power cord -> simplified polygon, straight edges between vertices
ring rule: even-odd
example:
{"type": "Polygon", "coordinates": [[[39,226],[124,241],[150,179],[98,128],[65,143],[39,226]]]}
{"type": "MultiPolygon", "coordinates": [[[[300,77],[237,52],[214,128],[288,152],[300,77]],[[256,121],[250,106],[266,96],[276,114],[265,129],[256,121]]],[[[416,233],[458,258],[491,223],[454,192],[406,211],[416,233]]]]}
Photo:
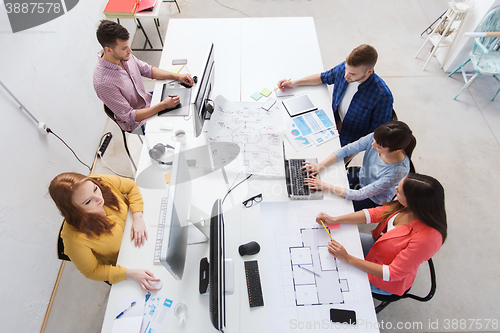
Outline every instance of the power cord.
{"type": "Polygon", "coordinates": [[[118,176],[126,178],[133,179],[133,177],[123,175],[119,173],[114,170],[104,161],[103,156],[104,153],[111,139],[111,132],[104,133],[100,140],[99,147],[100,147],[97,153],[97,155],[105,166],[108,169],[118,176]],[[104,142],[106,141],[107,139],[107,141],[104,146],[104,142]]]}
{"type": "Polygon", "coordinates": [[[133,180],[133,177],[127,176],[119,173],[114,170],[105,162],[101,153],[102,152],[99,152],[97,153],[102,162],[105,166],[105,167],[111,171],[115,174],[121,177],[128,178],[133,180]]]}
{"type": "Polygon", "coordinates": [[[222,201],[222,205],[223,204],[226,198],[229,194],[231,191],[244,182],[250,178],[253,174],[248,175],[245,179],[244,179],[237,184],[231,187],[228,191],[224,197],[222,201]]]}
{"type": "Polygon", "coordinates": [[[46,131],[47,133],[51,133],[52,134],[60,140],[74,155],[79,162],[88,168],[90,173],[92,173],[92,168],[82,161],[80,159],[76,154],[74,150],[61,138],[49,128],[47,126],[46,131]]]}

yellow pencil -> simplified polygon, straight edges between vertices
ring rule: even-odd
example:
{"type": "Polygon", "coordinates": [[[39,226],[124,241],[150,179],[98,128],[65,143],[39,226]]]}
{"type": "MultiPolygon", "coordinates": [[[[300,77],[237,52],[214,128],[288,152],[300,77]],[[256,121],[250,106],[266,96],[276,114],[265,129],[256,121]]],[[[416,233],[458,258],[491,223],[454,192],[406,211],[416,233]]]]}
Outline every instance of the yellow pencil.
{"type": "Polygon", "coordinates": [[[331,240],[333,241],[333,239],[330,233],[323,222],[321,218],[320,221],[327,232],[331,240]]]}
{"type": "MultiPolygon", "coordinates": [[[[278,87],[273,90],[275,91],[281,87],[282,86],[278,86],[278,87]]],[[[283,82],[283,83],[291,80],[292,79],[289,79],[283,82]]]]}
{"type": "Polygon", "coordinates": [[[182,65],[182,67],[178,70],[177,74],[181,72],[180,71],[184,68],[185,65],[182,65]]]}

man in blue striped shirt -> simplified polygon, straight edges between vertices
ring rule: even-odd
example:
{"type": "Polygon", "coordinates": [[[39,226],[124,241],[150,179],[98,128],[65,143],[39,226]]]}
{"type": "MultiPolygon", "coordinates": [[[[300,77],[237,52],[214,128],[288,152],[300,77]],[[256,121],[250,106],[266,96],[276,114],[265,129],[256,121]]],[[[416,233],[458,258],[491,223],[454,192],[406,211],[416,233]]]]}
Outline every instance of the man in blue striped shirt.
{"type": "Polygon", "coordinates": [[[377,52],[372,46],[364,44],[355,48],[348,56],[344,62],[325,72],[308,76],[298,80],[281,80],[278,84],[281,90],[307,85],[333,84],[332,108],[339,128],[341,146],[348,144],[372,132],[381,125],[390,121],[392,116],[393,98],[391,91],[386,84],[374,71],[378,56],[377,52]]]}

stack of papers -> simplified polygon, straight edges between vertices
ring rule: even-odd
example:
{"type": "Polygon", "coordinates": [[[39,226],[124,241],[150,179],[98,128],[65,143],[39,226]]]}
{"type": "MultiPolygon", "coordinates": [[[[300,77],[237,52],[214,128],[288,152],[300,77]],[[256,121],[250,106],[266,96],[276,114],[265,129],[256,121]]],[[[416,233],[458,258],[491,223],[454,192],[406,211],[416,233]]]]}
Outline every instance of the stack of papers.
{"type": "Polygon", "coordinates": [[[335,125],[322,109],[311,112],[293,118],[286,124],[286,128],[285,132],[286,136],[296,151],[298,151],[313,145],[319,145],[332,139],[339,136],[335,126],[335,125]]]}

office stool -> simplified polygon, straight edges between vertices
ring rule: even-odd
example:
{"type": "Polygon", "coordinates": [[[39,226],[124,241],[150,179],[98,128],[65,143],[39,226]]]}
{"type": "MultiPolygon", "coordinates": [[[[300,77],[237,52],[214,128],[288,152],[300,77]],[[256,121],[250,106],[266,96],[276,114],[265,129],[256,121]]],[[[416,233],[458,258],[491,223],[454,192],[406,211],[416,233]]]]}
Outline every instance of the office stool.
{"type": "MultiPolygon", "coordinates": [[[[127,142],[125,131],[122,129],[121,128],[114,117],[114,113],[105,105],[104,106],[104,110],[107,116],[111,119],[117,124],[120,129],[122,133],[124,145],[126,152],[133,166],[135,171],[137,171],[137,168],[130,154],[127,142]]],[[[138,133],[138,136],[142,144],[142,139],[138,133]]]]}
{"type": "Polygon", "coordinates": [[[179,4],[178,6],[177,0],[163,0],[163,2],[175,2],[176,5],[180,14],[181,11],[180,10],[179,4]]]}
{"type": "Polygon", "coordinates": [[[384,295],[372,293],[372,297],[382,302],[375,309],[377,314],[385,308],[391,303],[399,300],[403,298],[411,298],[421,302],[426,302],[430,300],[434,296],[436,289],[436,277],[435,270],[432,258],[427,261],[428,263],[430,272],[431,282],[431,287],[429,293],[424,297],[417,296],[409,293],[411,286],[402,296],[396,295],[384,295]]]}

